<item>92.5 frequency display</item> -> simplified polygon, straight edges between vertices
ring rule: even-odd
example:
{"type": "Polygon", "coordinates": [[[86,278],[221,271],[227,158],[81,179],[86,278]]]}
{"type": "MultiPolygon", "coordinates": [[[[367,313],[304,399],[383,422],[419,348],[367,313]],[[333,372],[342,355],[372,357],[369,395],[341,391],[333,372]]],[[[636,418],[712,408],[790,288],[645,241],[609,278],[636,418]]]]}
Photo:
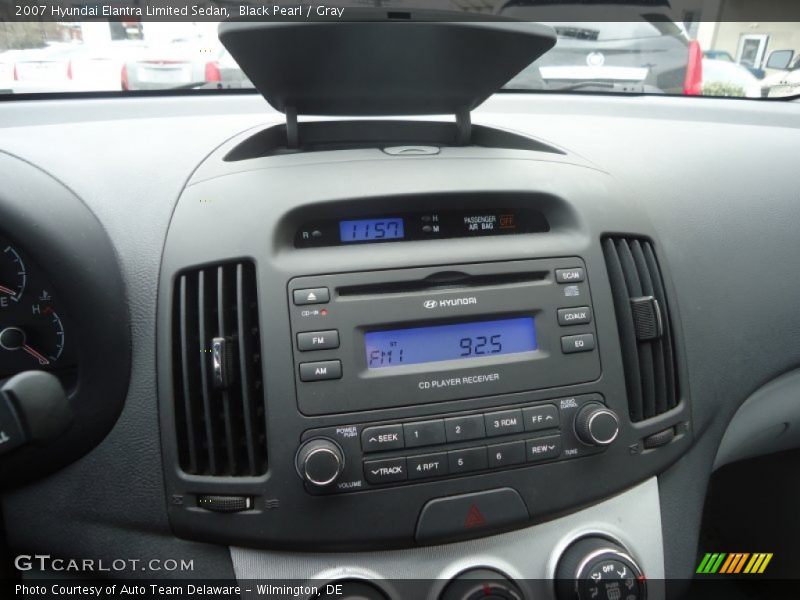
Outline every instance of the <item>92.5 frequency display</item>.
{"type": "Polygon", "coordinates": [[[394,330],[369,332],[365,334],[366,355],[368,368],[375,369],[450,360],[467,359],[534,351],[537,347],[534,317],[521,317],[488,321],[452,324],[394,330]]]}

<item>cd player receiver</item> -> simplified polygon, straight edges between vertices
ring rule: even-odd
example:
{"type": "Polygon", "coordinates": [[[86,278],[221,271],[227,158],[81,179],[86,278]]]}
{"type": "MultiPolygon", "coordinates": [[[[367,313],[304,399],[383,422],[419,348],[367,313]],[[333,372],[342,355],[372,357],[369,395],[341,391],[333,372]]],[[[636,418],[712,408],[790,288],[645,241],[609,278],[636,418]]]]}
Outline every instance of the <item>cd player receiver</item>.
{"type": "Polygon", "coordinates": [[[589,285],[583,262],[579,257],[502,262],[301,277],[290,281],[289,290],[298,408],[305,415],[339,414],[549,388],[596,380],[601,372],[589,285]]]}

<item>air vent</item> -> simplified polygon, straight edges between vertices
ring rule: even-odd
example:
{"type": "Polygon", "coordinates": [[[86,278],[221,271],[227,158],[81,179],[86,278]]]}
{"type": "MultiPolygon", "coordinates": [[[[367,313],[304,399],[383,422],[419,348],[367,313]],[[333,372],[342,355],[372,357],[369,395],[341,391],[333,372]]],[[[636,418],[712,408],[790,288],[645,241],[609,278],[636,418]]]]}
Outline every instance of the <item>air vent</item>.
{"type": "Polygon", "coordinates": [[[643,239],[607,237],[603,241],[603,249],[608,271],[619,329],[631,421],[637,422],[663,413],[675,407],[678,402],[678,384],[673,341],[666,296],[661,275],[651,242],[643,239]]]}
{"type": "Polygon", "coordinates": [[[182,273],[176,281],[173,309],[173,360],[174,406],[180,466],[187,474],[221,476],[253,476],[266,473],[266,428],[263,386],[261,371],[255,267],[249,262],[223,264],[182,273]]]}

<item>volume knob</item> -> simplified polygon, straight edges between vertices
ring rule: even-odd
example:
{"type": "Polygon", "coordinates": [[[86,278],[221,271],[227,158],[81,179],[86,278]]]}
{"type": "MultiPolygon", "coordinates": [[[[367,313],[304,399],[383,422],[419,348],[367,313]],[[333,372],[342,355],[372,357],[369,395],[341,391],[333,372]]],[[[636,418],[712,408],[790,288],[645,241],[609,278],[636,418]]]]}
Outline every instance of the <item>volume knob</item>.
{"type": "Polygon", "coordinates": [[[296,458],[296,468],[301,477],[308,483],[317,487],[324,487],[330,485],[336,481],[344,469],[345,459],[344,454],[338,444],[326,438],[314,438],[304,443],[298,451],[296,458]]]}
{"type": "Polygon", "coordinates": [[[575,432],[579,439],[586,444],[596,446],[605,446],[611,444],[619,434],[619,421],[615,413],[599,402],[590,402],[580,409],[575,419],[575,432]]]}

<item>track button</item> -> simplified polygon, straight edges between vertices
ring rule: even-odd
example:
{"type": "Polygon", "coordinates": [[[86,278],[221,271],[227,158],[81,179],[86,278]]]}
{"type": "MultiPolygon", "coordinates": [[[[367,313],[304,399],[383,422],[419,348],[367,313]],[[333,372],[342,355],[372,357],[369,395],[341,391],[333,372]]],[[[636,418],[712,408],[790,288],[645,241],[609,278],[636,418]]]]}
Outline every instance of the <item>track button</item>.
{"type": "Polygon", "coordinates": [[[364,461],[364,473],[368,482],[372,484],[382,484],[407,480],[406,457],[371,461],[364,461]]]}
{"type": "Polygon", "coordinates": [[[497,532],[525,522],[530,518],[524,502],[518,492],[510,487],[430,500],[422,509],[417,525],[415,537],[418,543],[443,542],[497,532]]]}

